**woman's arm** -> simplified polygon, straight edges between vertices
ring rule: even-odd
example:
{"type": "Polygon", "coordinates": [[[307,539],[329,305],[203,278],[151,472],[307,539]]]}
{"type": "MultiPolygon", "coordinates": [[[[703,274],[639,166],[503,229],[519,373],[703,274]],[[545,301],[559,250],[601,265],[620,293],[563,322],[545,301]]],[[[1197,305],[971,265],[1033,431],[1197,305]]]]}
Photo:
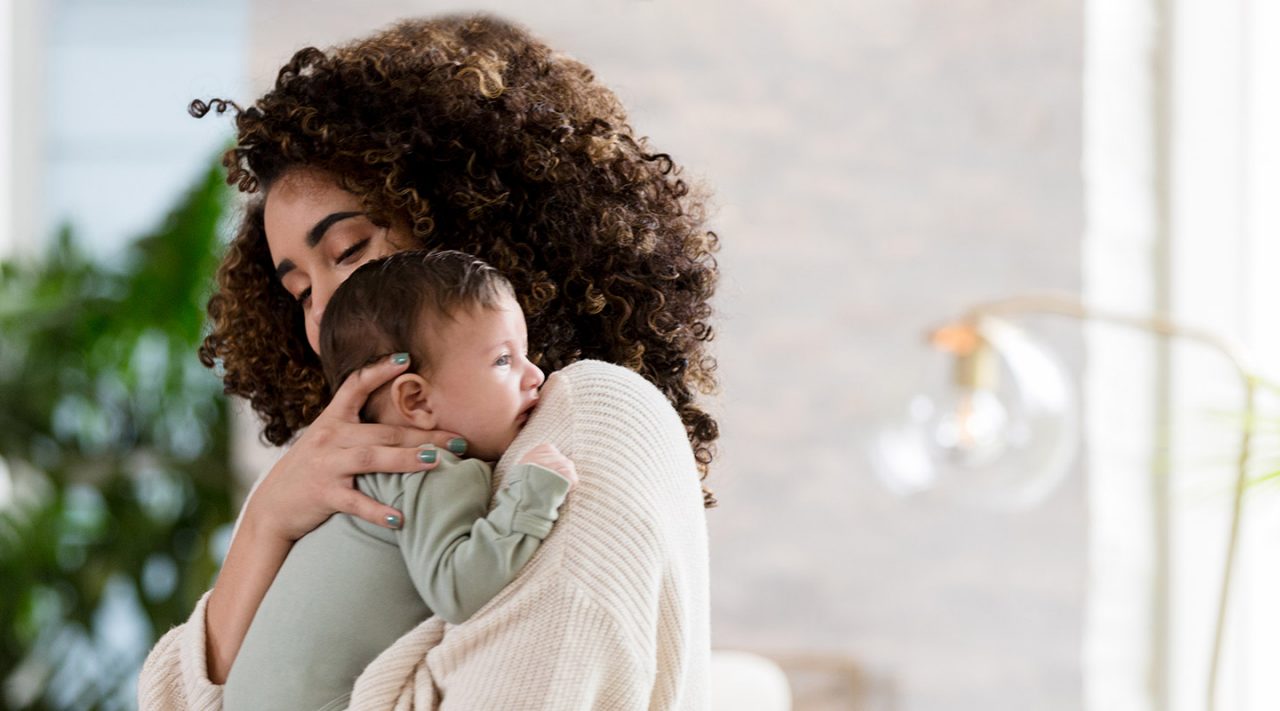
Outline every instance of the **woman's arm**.
{"type": "Polygon", "coordinates": [[[214,684],[223,684],[260,603],[294,542],[263,530],[252,514],[252,509],[247,509],[244,522],[235,536],[206,606],[206,661],[209,680],[214,684]]]}
{"type": "Polygon", "coordinates": [[[224,684],[236,655],[261,601],[292,546],[292,541],[271,538],[263,532],[246,505],[214,588],[200,599],[190,617],[184,624],[174,628],[158,640],[146,658],[138,679],[138,708],[142,711],[198,710],[219,711],[222,707],[224,684]]]}

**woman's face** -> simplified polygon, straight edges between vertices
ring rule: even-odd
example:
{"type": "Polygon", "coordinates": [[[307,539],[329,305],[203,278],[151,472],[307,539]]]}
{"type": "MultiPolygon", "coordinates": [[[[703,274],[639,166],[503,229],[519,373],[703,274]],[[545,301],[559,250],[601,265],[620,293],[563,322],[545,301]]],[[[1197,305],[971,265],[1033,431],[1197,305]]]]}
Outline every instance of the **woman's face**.
{"type": "Polygon", "coordinates": [[[264,211],[266,237],[277,278],[302,307],[308,344],[318,354],[319,325],[328,301],[338,286],[356,269],[367,261],[400,251],[410,242],[403,229],[378,227],[367,218],[357,196],[340,188],[328,174],[312,170],[294,169],[279,178],[267,193],[264,211]]]}

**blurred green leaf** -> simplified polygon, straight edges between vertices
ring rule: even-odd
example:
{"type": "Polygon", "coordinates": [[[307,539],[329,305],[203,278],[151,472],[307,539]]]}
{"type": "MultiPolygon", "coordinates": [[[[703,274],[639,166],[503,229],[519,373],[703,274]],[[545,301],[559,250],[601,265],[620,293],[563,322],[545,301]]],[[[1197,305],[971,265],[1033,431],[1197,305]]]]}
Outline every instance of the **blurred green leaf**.
{"type": "Polygon", "coordinates": [[[184,620],[220,564],[210,543],[232,517],[227,408],[219,379],[198,364],[196,353],[205,323],[204,308],[221,248],[218,229],[230,196],[218,169],[211,166],[155,231],[134,242],[123,267],[111,269],[87,257],[65,227],[38,262],[0,262],[0,582],[0,709],[132,708],[132,682],[149,642],[184,620]],[[112,627],[123,601],[146,632],[144,643],[124,651],[112,627]]]}

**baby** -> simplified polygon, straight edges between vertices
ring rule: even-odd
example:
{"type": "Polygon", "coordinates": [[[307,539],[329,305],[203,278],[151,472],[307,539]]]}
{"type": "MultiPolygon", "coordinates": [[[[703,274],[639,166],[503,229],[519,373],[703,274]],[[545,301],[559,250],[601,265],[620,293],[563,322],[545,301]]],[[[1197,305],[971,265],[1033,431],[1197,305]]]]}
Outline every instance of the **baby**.
{"type": "Polygon", "coordinates": [[[357,489],[403,512],[399,530],[382,529],[350,515],[335,515],[296,543],[261,603],[223,689],[225,709],[345,709],[355,679],[368,663],[405,633],[433,614],[455,624],[465,621],[511,582],[553,527],[560,506],[577,479],[573,464],[550,444],[538,445],[508,472],[491,512],[491,462],[501,457],[536,406],[544,374],[527,358],[527,328],[510,283],[490,266],[464,253],[409,251],[370,262],[357,269],[332,296],[321,323],[321,361],[332,389],[361,367],[399,351],[409,353],[411,368],[372,394],[360,416],[369,421],[456,432],[466,439],[470,458],[460,459],[446,450],[424,449],[426,459],[441,458],[435,470],[409,474],[372,473],[355,478],[357,489]]]}

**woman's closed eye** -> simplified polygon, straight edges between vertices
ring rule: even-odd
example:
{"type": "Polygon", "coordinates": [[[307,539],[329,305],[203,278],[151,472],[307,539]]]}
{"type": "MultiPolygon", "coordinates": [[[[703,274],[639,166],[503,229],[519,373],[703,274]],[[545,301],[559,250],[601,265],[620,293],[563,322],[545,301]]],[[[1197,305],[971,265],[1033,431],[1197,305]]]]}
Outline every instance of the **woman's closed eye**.
{"type": "MultiPolygon", "coordinates": [[[[365,248],[371,243],[371,238],[366,238],[352,244],[336,256],[335,263],[339,265],[346,264],[365,250],[365,248]]],[[[301,305],[305,305],[311,295],[312,289],[308,286],[295,297],[296,302],[301,305]]]]}
{"type": "Polygon", "coordinates": [[[369,245],[371,238],[366,238],[355,243],[340,253],[336,261],[339,265],[345,263],[353,257],[361,252],[369,245]]]}

